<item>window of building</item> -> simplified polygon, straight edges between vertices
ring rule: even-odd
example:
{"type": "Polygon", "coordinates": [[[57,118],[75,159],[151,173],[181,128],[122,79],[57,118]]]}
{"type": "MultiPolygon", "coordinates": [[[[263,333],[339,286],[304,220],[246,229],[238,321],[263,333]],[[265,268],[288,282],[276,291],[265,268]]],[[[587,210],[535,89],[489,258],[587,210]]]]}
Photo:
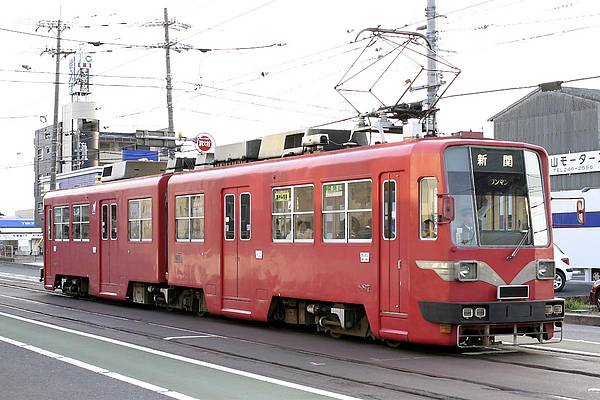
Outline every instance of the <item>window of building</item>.
{"type": "MultiPolygon", "coordinates": [[[[150,198],[145,199],[129,200],[128,205],[128,221],[129,241],[152,241],[152,199],[150,198]]],[[[116,216],[111,215],[111,217],[116,218],[116,216]]],[[[115,229],[115,236],[116,234],[116,227],[115,229]]],[[[112,230],[111,232],[111,239],[112,237],[112,230]]]]}
{"type": "Polygon", "coordinates": [[[383,184],[383,197],[382,201],[383,219],[383,238],[387,240],[394,240],[396,237],[396,182],[393,180],[386,180],[383,184]]]}
{"type": "Polygon", "coordinates": [[[49,154],[50,152],[50,148],[49,146],[45,146],[45,150],[46,154],[49,154]]]}
{"type": "Polygon", "coordinates": [[[72,220],[73,236],[73,241],[89,241],[89,205],[76,205],[72,207],[73,222],[72,220]]]}
{"type": "Polygon", "coordinates": [[[43,150],[42,148],[38,148],[37,151],[37,158],[39,161],[43,160],[43,150]]]}
{"type": "Polygon", "coordinates": [[[437,187],[438,183],[437,178],[423,178],[420,182],[420,239],[436,239],[438,227],[437,224],[437,187]]]}
{"type": "Polygon", "coordinates": [[[323,185],[323,239],[327,242],[369,242],[372,238],[372,183],[369,179],[360,181],[344,182],[331,183],[323,185]]]}
{"type": "Polygon", "coordinates": [[[63,207],[54,207],[54,225],[55,239],[59,241],[68,241],[70,236],[70,224],[69,226],[70,218],[70,208],[67,206],[63,207]]]}
{"type": "Polygon", "coordinates": [[[250,193],[242,193],[240,196],[240,240],[251,240],[251,197],[250,193]]]}
{"type": "Polygon", "coordinates": [[[204,194],[195,194],[197,195],[177,196],[176,199],[176,240],[181,242],[192,241],[203,241],[205,233],[204,228],[205,217],[204,204],[204,194]]]}
{"type": "Polygon", "coordinates": [[[314,239],[314,185],[302,185],[300,186],[274,188],[272,192],[272,238],[274,242],[312,242],[314,239]]]}

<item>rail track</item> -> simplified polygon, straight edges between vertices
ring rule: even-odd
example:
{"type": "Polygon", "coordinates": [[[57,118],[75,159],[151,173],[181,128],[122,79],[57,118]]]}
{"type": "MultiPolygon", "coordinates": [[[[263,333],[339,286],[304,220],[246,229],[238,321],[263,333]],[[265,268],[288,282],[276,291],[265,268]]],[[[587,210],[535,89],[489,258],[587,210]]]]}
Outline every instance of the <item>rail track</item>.
{"type": "MultiPolygon", "coordinates": [[[[167,326],[150,319],[119,316],[117,312],[109,312],[114,302],[98,299],[72,299],[73,304],[65,305],[64,301],[67,296],[46,291],[38,283],[23,281],[14,281],[4,278],[0,278],[0,287],[17,292],[12,294],[5,294],[0,291],[0,307],[41,317],[78,325],[88,330],[101,329],[104,336],[109,332],[152,340],[161,346],[165,346],[165,337],[149,330],[135,329],[140,326],[169,328],[190,333],[206,333],[180,326],[167,326]],[[115,320],[132,322],[127,327],[98,322],[100,316],[108,321],[115,320]],[[105,304],[109,310],[104,312],[90,311],[88,304],[105,304]],[[44,294],[43,298],[31,298],[33,294],[44,294]],[[39,310],[49,306],[50,310],[39,310]],[[14,303],[25,303],[20,306],[14,303]]],[[[537,388],[530,390],[464,377],[460,378],[452,374],[443,374],[424,371],[409,367],[400,367],[385,364],[385,359],[368,360],[336,354],[313,351],[289,345],[237,335],[207,332],[216,337],[253,346],[259,346],[265,350],[260,354],[270,354],[283,351],[301,356],[317,358],[327,364],[334,363],[362,368],[384,375],[398,373],[414,377],[436,380],[445,380],[464,385],[474,385],[497,394],[506,393],[532,399],[565,398],[541,391],[537,388]]],[[[340,380],[366,388],[377,388],[399,397],[409,395],[425,399],[468,399],[472,397],[453,396],[443,392],[357,378],[343,373],[344,368],[339,368],[340,372],[330,371],[319,371],[289,362],[278,362],[271,359],[254,355],[246,355],[220,348],[202,341],[191,342],[174,338],[169,341],[169,346],[175,346],[187,353],[191,350],[198,350],[215,355],[225,356],[309,374],[318,374],[333,380],[340,380]]],[[[524,360],[514,359],[514,353],[525,354],[548,354],[554,352],[550,347],[545,350],[518,348],[510,348],[506,350],[460,351],[450,351],[446,349],[410,345],[395,350],[385,349],[392,356],[409,352],[407,359],[418,356],[460,359],[472,359],[476,357],[483,361],[539,371],[544,371],[565,374],[569,379],[600,378],[600,374],[592,371],[573,369],[571,363],[564,363],[565,367],[548,364],[544,365],[537,363],[533,365],[524,360]],[[513,357],[503,357],[509,352],[513,357]]],[[[560,353],[561,357],[574,361],[599,361],[594,356],[564,354],[560,353]]],[[[221,317],[208,317],[214,321],[237,325],[267,325],[262,323],[252,323],[228,320],[221,317]]],[[[299,332],[303,330],[286,327],[286,331],[299,332]]],[[[127,307],[134,313],[138,306],[127,307]]],[[[362,341],[358,339],[341,339],[353,342],[362,341]]],[[[198,318],[189,313],[189,318],[198,318]]],[[[167,311],[156,311],[163,314],[167,311]]],[[[374,345],[372,342],[364,346],[374,345]]]]}

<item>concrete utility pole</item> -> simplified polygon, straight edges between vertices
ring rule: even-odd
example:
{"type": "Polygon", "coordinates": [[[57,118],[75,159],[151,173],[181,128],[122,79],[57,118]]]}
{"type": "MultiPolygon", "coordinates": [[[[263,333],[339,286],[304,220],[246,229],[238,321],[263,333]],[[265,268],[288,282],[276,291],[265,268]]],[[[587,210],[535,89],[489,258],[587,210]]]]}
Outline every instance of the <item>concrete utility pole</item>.
{"type": "Polygon", "coordinates": [[[165,42],[158,45],[156,47],[165,49],[166,63],[166,82],[167,100],[168,122],[168,132],[174,133],[173,105],[172,94],[172,81],[170,59],[170,52],[171,48],[177,51],[183,49],[187,49],[187,47],[183,45],[178,45],[177,42],[171,43],[169,36],[169,29],[182,30],[192,27],[188,24],[181,23],[173,19],[169,21],[168,13],[168,9],[164,7],[164,19],[143,24],[143,26],[151,27],[160,26],[164,27],[165,42]]]}
{"type": "Polygon", "coordinates": [[[50,50],[44,51],[51,53],[55,58],[55,75],[54,110],[52,136],[50,154],[51,152],[50,185],[50,190],[56,190],[56,176],[57,172],[60,168],[57,155],[58,151],[58,118],[59,92],[60,80],[59,82],[60,70],[61,42],[61,34],[65,29],[69,29],[69,26],[59,19],[56,21],[39,21],[37,29],[42,28],[48,28],[48,31],[56,30],[57,34],[57,43],[55,51],[50,50]]]}
{"type": "MultiPolygon", "coordinates": [[[[437,17],[436,10],[436,0],[427,0],[426,16],[427,24],[427,29],[426,36],[432,48],[428,50],[427,73],[427,96],[426,103],[428,110],[434,104],[439,86],[437,68],[437,38],[436,21],[437,17]]],[[[426,130],[427,134],[431,134],[437,132],[435,113],[434,113],[428,117],[426,123],[426,130]]]]}
{"type": "Polygon", "coordinates": [[[167,8],[164,8],[164,19],[165,41],[166,63],[166,84],[167,100],[168,122],[168,133],[174,133],[173,111],[172,92],[171,74],[170,57],[170,50],[171,44],[169,38],[169,25],[168,12],[167,8]]]}

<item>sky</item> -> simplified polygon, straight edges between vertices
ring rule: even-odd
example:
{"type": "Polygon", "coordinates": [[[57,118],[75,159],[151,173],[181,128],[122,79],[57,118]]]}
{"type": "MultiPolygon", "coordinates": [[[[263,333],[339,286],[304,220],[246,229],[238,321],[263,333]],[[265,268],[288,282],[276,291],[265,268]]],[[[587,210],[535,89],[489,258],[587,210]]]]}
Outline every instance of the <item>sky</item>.
{"type": "MultiPolygon", "coordinates": [[[[40,21],[63,19],[68,25],[62,45],[65,50],[93,51],[91,100],[97,103],[101,131],[129,132],[138,129],[162,129],[167,127],[164,50],[151,47],[164,43],[164,29],[151,23],[162,20],[164,6],[178,23],[170,32],[181,48],[171,53],[175,132],[190,137],[208,131],[219,145],[350,118],[334,127],[351,128],[356,111],[333,89],[367,43],[354,41],[358,32],[367,27],[414,30],[425,24],[426,0],[380,1],[330,0],[326,1],[246,0],[103,1],[99,2],[23,0],[4,4],[0,22],[0,45],[4,54],[0,59],[0,121],[2,141],[0,148],[0,212],[7,214],[34,207],[33,188],[34,131],[52,122],[54,94],[54,59],[44,50],[55,47],[55,40],[26,34],[55,35],[44,28],[36,29],[40,21]],[[80,43],[98,41],[106,43],[98,47],[80,43]],[[258,45],[258,49],[238,50],[258,45]]],[[[437,0],[440,56],[462,70],[446,95],[534,85],[549,81],[575,79],[599,75],[600,56],[594,46],[600,33],[600,1],[590,0],[437,0]]],[[[519,89],[484,94],[457,96],[439,100],[438,129],[446,133],[462,130],[484,131],[487,137],[494,134],[489,118],[533,89],[519,89]]],[[[402,89],[402,82],[412,76],[410,70],[426,62],[418,59],[389,68],[390,81],[378,83],[378,94],[387,99],[396,99],[402,89]]],[[[600,78],[569,83],[575,87],[600,88],[600,78]]],[[[70,102],[67,84],[61,84],[60,105],[70,102]]],[[[68,71],[67,59],[61,60],[61,72],[68,71]]],[[[409,94],[414,98],[426,96],[423,91],[409,94]]],[[[358,65],[368,65],[369,59],[362,59],[358,65]]],[[[61,75],[61,83],[68,80],[68,75],[61,75]]]]}

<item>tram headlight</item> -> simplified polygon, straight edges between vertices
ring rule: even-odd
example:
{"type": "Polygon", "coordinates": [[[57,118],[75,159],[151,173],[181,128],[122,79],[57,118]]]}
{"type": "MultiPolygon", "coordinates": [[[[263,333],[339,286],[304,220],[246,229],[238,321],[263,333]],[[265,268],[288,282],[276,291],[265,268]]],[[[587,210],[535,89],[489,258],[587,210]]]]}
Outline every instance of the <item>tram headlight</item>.
{"type": "Polygon", "coordinates": [[[537,260],[537,279],[543,280],[547,280],[554,279],[555,275],[555,265],[553,260],[537,260]]]}
{"type": "Polygon", "coordinates": [[[473,317],[474,313],[474,312],[473,308],[469,307],[463,307],[462,310],[462,315],[463,319],[469,319],[473,317]]]}
{"type": "Polygon", "coordinates": [[[563,305],[561,304],[557,304],[553,305],[553,313],[557,315],[562,315],[563,313],[563,305]]]}
{"type": "Polygon", "coordinates": [[[476,308],[475,309],[475,316],[480,319],[486,318],[487,312],[485,307],[478,307],[476,308]]]}
{"type": "Polygon", "coordinates": [[[545,314],[547,317],[556,316],[560,316],[564,315],[564,308],[563,304],[559,303],[547,303],[545,306],[544,311],[545,309],[545,314]]]}
{"type": "Polygon", "coordinates": [[[457,274],[457,279],[460,281],[474,281],[478,279],[478,263],[470,261],[466,262],[462,261],[458,263],[457,274]]]}

